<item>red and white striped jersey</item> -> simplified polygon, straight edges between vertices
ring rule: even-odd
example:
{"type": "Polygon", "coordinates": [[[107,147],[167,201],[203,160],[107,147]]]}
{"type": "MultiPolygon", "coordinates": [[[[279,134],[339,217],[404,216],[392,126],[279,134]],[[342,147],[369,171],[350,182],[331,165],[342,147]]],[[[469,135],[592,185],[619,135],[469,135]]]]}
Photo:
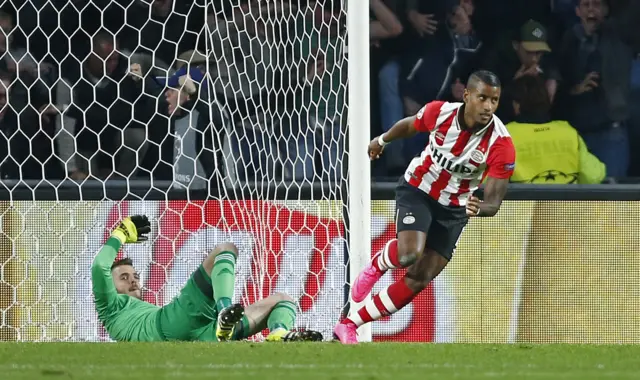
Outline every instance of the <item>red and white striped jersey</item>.
{"type": "Polygon", "coordinates": [[[515,165],[515,150],[510,136],[504,124],[494,115],[486,127],[474,132],[461,129],[458,117],[463,103],[454,103],[435,101],[427,104],[416,114],[415,127],[417,131],[430,133],[428,144],[420,156],[412,160],[405,175],[405,181],[426,193],[441,204],[447,206],[465,206],[468,198],[479,186],[487,175],[502,179],[511,178],[515,165]]]}

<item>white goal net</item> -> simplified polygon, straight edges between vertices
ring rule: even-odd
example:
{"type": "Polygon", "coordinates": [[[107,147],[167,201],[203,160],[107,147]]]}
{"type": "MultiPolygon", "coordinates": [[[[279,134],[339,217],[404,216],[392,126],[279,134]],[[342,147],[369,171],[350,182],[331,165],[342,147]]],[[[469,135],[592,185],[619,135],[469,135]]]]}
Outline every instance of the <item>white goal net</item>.
{"type": "Polygon", "coordinates": [[[0,149],[6,149],[0,169],[3,181],[0,299],[0,340],[39,341],[110,341],[98,320],[91,293],[90,264],[116,223],[126,215],[145,214],[154,222],[149,243],[125,247],[119,255],[130,257],[141,276],[145,300],[162,306],[173,298],[215,244],[232,241],[240,248],[236,281],[236,300],[249,304],[274,292],[285,292],[299,302],[297,327],[319,330],[328,339],[346,304],[348,217],[346,1],[267,1],[79,0],[59,2],[31,0],[18,6],[4,5],[0,13],[1,45],[0,78],[3,82],[0,149]]]}

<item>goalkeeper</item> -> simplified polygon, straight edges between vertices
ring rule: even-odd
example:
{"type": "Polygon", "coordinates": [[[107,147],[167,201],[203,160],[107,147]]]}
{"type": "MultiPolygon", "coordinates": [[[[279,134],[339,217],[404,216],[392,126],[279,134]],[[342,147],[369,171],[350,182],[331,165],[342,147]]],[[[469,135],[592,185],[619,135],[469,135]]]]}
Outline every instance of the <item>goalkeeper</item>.
{"type": "Polygon", "coordinates": [[[121,245],[128,243],[138,243],[147,240],[146,234],[150,232],[150,223],[147,217],[138,215],[125,218],[113,232],[94,260],[92,267],[92,282],[97,312],[100,320],[111,337],[117,341],[167,341],[171,340],[194,341],[223,341],[244,339],[267,328],[271,331],[265,340],[272,342],[283,341],[322,341],[322,334],[314,331],[292,331],[296,316],[296,305],[290,297],[283,294],[274,294],[245,308],[239,304],[232,304],[235,278],[235,263],[238,251],[233,243],[224,243],[217,246],[191,276],[177,297],[165,306],[161,307],[142,301],[139,277],[128,258],[114,262],[121,245]]]}

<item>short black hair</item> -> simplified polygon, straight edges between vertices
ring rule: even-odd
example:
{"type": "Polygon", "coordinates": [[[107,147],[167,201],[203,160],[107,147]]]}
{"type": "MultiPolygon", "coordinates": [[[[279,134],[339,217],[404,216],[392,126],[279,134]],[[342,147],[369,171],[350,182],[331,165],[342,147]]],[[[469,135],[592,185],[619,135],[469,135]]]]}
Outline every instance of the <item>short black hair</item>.
{"type": "Polygon", "coordinates": [[[111,267],[111,271],[112,270],[120,266],[133,266],[133,262],[131,258],[124,258],[114,262],[111,267]]]}
{"type": "Polygon", "coordinates": [[[480,82],[488,85],[492,87],[501,87],[501,83],[497,75],[490,71],[486,70],[479,70],[472,73],[469,78],[467,82],[467,88],[475,87],[480,82]]]}

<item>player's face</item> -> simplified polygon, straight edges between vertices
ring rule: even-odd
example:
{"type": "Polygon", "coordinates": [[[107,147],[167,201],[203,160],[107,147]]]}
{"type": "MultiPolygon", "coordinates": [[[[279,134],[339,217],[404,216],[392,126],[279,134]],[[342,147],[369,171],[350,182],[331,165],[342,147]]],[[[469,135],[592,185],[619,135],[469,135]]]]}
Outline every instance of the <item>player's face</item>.
{"type": "Polygon", "coordinates": [[[501,92],[500,87],[493,87],[481,82],[479,82],[473,87],[465,89],[463,98],[466,105],[465,108],[465,115],[468,113],[476,124],[487,124],[491,119],[498,106],[501,92]]]}
{"type": "Polygon", "coordinates": [[[135,270],[133,266],[127,265],[120,265],[112,270],[112,275],[115,287],[119,294],[125,294],[140,299],[142,298],[139,274],[135,270]]]}

